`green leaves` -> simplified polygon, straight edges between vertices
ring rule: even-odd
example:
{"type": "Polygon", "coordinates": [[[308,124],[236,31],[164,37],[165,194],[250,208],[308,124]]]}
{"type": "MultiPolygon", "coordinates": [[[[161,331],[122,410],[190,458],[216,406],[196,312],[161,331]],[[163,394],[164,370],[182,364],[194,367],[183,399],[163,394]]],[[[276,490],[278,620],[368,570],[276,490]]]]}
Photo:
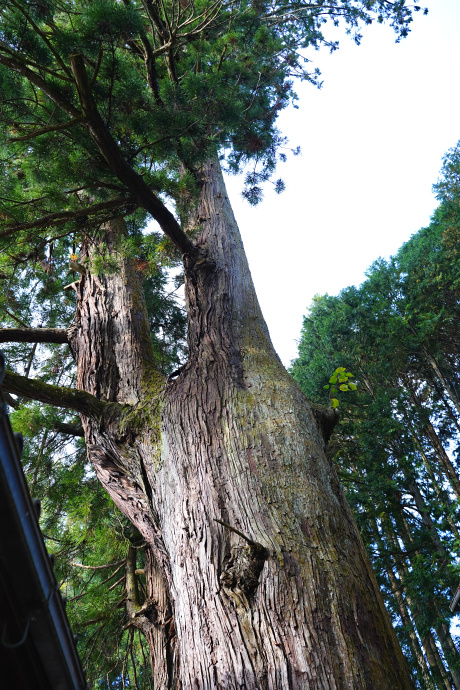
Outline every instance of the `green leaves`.
{"type": "Polygon", "coordinates": [[[339,392],[353,391],[357,391],[357,385],[349,380],[354,376],[351,372],[347,372],[345,367],[338,367],[329,379],[329,383],[322,387],[324,390],[328,390],[330,394],[330,403],[333,408],[338,408],[340,403],[339,398],[335,397],[339,392]]]}
{"type": "MultiPolygon", "coordinates": [[[[69,117],[69,109],[80,109],[79,97],[69,67],[69,54],[83,54],[94,98],[103,119],[126,159],[143,176],[162,170],[176,176],[182,168],[193,169],[211,155],[224,154],[228,167],[236,173],[249,163],[258,180],[247,185],[245,197],[253,204],[260,200],[259,183],[272,177],[278,162],[285,159],[286,140],[276,128],[277,115],[297,98],[293,89],[293,77],[318,82],[318,70],[308,71],[302,51],[308,47],[336,46],[327,35],[327,22],[343,22],[353,28],[371,23],[375,18],[389,20],[398,35],[404,35],[411,20],[411,9],[404,6],[351,0],[329,2],[327,16],[318,5],[278,2],[272,4],[239,2],[217,5],[211,0],[181,5],[169,2],[156,5],[135,0],[125,3],[114,0],[71,0],[59,3],[2,3],[2,45],[0,49],[0,92],[2,96],[2,120],[6,135],[29,136],[46,127],[62,126],[69,117]],[[24,66],[29,70],[27,78],[17,76],[24,66]],[[33,79],[39,78],[46,88],[38,88],[33,79]]],[[[82,124],[31,137],[28,144],[17,142],[13,153],[28,180],[22,187],[26,202],[44,194],[42,173],[53,170],[48,186],[59,178],[62,188],[90,188],[94,199],[110,198],[110,186],[118,182],[90,138],[87,128],[82,124]]],[[[278,194],[285,188],[281,179],[273,186],[278,194]]]]}

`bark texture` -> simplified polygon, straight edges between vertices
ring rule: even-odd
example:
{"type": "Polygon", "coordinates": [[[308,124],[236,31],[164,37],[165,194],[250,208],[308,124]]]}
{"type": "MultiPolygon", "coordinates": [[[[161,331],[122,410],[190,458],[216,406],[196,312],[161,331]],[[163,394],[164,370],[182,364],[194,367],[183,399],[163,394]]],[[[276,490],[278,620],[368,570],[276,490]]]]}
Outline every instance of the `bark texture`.
{"type": "MultiPolygon", "coordinates": [[[[332,465],[325,452],[325,437],[329,434],[334,415],[310,406],[300,389],[284,369],[273,348],[256,297],[236,222],[232,213],[218,163],[213,160],[203,168],[201,202],[189,223],[199,231],[199,251],[184,255],[190,358],[177,377],[165,386],[154,368],[139,280],[125,259],[118,274],[96,277],[90,271],[81,278],[79,315],[71,339],[78,365],[78,386],[103,400],[124,403],[127,410],[119,417],[98,422],[83,418],[89,453],[100,479],[116,503],[141,532],[148,545],[147,578],[151,578],[146,634],[155,650],[154,688],[276,690],[389,689],[412,688],[411,680],[357,530],[332,465]]],[[[114,223],[106,231],[106,244],[113,254],[121,228],[114,223]]]]}
{"type": "Polygon", "coordinates": [[[146,600],[140,603],[135,593],[135,561],[129,572],[126,605],[128,624],[140,629],[149,641],[154,688],[178,688],[176,641],[170,587],[171,582],[169,560],[161,536],[156,508],[155,487],[149,479],[160,462],[160,428],[161,398],[165,379],[155,368],[141,281],[130,260],[124,259],[119,246],[125,230],[124,221],[118,217],[106,225],[99,240],[84,247],[80,259],[88,259],[90,267],[79,280],[79,302],[75,323],[69,331],[69,339],[77,364],[77,387],[91,393],[107,403],[124,403],[122,410],[98,420],[81,416],[89,457],[102,484],[118,507],[141,533],[146,542],[146,600]],[[118,269],[94,274],[91,269],[91,261],[101,250],[102,245],[118,265],[118,269]]]}

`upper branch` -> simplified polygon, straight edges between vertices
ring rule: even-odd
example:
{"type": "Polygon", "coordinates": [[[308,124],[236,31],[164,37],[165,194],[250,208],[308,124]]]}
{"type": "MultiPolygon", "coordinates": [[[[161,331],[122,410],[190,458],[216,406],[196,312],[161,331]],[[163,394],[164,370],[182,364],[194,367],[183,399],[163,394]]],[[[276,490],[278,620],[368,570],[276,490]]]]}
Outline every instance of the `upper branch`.
{"type": "Polygon", "coordinates": [[[105,123],[100,115],[93,97],[82,54],[70,55],[71,67],[75,80],[83,112],[86,118],[85,124],[98,148],[112,171],[125,185],[159,224],[163,231],[174,243],[182,253],[196,254],[196,247],[186,235],[172,214],[163,203],[151,190],[140,175],[133,170],[124,157],[105,123]]]}
{"type": "Polygon", "coordinates": [[[0,233],[0,238],[6,237],[19,231],[50,226],[55,226],[65,224],[66,222],[107,211],[115,210],[124,206],[130,206],[136,203],[132,197],[119,197],[108,201],[99,203],[72,211],[61,211],[48,214],[42,217],[29,222],[20,223],[8,226],[0,233]]]}
{"type": "Polygon", "coordinates": [[[0,343],[11,342],[45,343],[69,343],[66,329],[52,328],[0,328],[0,343]]]}
{"type": "Polygon", "coordinates": [[[96,421],[100,421],[107,416],[121,410],[123,406],[117,403],[100,401],[94,396],[84,391],[63,387],[48,384],[35,379],[30,379],[7,370],[4,376],[3,387],[7,392],[58,407],[73,410],[96,421]]]}
{"type": "Polygon", "coordinates": [[[81,123],[85,119],[82,117],[77,117],[67,122],[51,125],[41,128],[33,130],[23,136],[11,138],[10,141],[15,142],[25,141],[34,138],[43,134],[54,132],[69,128],[81,123]]]}
{"type": "Polygon", "coordinates": [[[19,60],[0,53],[0,64],[4,65],[13,71],[19,73],[44,92],[56,105],[73,118],[77,118],[81,117],[81,113],[68,102],[57,89],[51,85],[39,75],[19,60]]]}

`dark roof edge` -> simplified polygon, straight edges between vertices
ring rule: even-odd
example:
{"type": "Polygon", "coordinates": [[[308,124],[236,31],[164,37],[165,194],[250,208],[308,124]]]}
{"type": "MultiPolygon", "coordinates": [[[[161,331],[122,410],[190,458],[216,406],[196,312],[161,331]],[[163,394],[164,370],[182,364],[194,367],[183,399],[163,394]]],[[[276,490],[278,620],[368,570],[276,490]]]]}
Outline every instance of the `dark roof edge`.
{"type": "Polygon", "coordinates": [[[1,388],[5,367],[3,355],[0,351],[0,483],[6,492],[9,513],[8,528],[13,530],[15,547],[23,557],[23,561],[14,560],[11,564],[11,573],[7,573],[14,587],[17,576],[17,562],[28,563],[27,580],[27,593],[19,583],[15,592],[28,625],[24,635],[31,637],[49,677],[50,689],[84,690],[87,686],[84,674],[56,579],[52,569],[49,556],[37,519],[20,460],[20,452],[11,426],[1,388]],[[36,602],[36,606],[31,607],[30,602],[36,602]]]}

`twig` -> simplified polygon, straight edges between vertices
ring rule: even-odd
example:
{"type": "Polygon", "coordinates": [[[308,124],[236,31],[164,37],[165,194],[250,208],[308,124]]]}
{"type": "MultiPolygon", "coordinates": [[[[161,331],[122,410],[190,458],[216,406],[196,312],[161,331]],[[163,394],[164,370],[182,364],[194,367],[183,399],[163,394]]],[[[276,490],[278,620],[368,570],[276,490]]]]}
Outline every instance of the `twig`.
{"type": "Polygon", "coordinates": [[[260,546],[258,543],[248,537],[243,533],[239,530],[224,522],[216,518],[214,520],[242,538],[248,543],[252,546],[260,546]]]}

